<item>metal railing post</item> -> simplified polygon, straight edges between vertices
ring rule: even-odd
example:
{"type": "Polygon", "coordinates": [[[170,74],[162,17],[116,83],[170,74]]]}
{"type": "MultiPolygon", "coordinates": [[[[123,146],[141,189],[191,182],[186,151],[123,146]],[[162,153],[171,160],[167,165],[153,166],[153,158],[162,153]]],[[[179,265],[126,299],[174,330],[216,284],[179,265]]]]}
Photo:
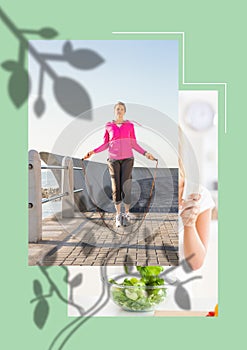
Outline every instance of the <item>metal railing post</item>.
{"type": "Polygon", "coordinates": [[[75,217],[74,216],[74,191],[73,193],[74,187],[74,181],[73,166],[73,162],[71,157],[64,157],[62,162],[62,166],[66,166],[69,168],[62,171],[62,192],[68,194],[67,196],[62,198],[62,217],[67,218],[75,217]]]}
{"type": "Polygon", "coordinates": [[[28,196],[29,200],[28,204],[29,208],[29,243],[33,243],[37,242],[42,239],[42,204],[41,181],[41,162],[39,154],[36,150],[29,150],[29,189],[28,196]]]}

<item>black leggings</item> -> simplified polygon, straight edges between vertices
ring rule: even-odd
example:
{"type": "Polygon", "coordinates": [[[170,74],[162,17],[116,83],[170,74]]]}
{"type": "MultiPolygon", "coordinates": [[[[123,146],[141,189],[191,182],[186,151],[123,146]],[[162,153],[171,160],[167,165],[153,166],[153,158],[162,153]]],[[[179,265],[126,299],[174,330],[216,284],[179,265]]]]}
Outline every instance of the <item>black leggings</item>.
{"type": "Polygon", "coordinates": [[[118,160],[108,159],[108,167],[111,178],[112,192],[112,198],[115,204],[120,204],[122,200],[126,204],[131,204],[131,188],[132,170],[134,163],[134,158],[125,158],[127,159],[118,160]]]}

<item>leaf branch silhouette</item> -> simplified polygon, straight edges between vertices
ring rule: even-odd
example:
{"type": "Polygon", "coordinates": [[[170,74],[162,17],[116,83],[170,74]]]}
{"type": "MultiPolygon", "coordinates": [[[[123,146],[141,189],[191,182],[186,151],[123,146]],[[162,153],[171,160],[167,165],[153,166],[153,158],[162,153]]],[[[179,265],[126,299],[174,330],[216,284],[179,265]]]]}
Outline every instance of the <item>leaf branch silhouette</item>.
{"type": "MultiPolygon", "coordinates": [[[[77,309],[81,316],[83,315],[84,311],[84,310],[81,306],[77,305],[72,301],[65,298],[63,296],[59,289],[53,281],[48,272],[47,273],[47,269],[39,265],[40,269],[48,281],[50,285],[50,287],[59,298],[62,301],[66,304],[67,304],[71,305],[77,309]]],[[[65,276],[64,281],[69,284],[68,280],[68,270],[66,267],[62,266],[61,268],[65,270],[66,275],[65,276]]],[[[76,287],[80,285],[82,280],[80,277],[79,280],[77,278],[76,282],[78,283],[74,283],[71,287],[72,288],[76,287]]]]}
{"type": "Polygon", "coordinates": [[[37,116],[41,117],[45,110],[45,102],[42,97],[43,77],[45,72],[53,82],[53,90],[55,98],[60,106],[64,111],[72,116],[80,116],[84,112],[91,109],[91,100],[87,92],[83,86],[74,80],[68,77],[60,77],[46,61],[49,60],[66,61],[75,68],[80,69],[92,69],[98,66],[104,62],[103,58],[94,51],[87,49],[74,50],[70,41],[66,41],[61,55],[55,54],[43,54],[37,51],[35,47],[27,40],[24,34],[33,34],[38,35],[45,39],[51,39],[58,35],[58,32],[52,28],[46,27],[39,30],[23,29],[18,29],[16,26],[4,12],[0,7],[0,17],[4,23],[16,37],[19,42],[19,52],[18,61],[7,61],[3,63],[1,67],[12,73],[9,80],[8,90],[10,98],[17,108],[21,107],[28,97],[30,91],[31,81],[28,73],[24,66],[25,53],[28,49],[30,53],[40,66],[40,79],[38,91],[38,97],[34,105],[34,111],[37,116]]]}
{"type": "Polygon", "coordinates": [[[72,336],[84,323],[88,321],[95,315],[108,303],[110,296],[109,285],[104,282],[106,280],[106,276],[103,265],[102,267],[101,265],[101,269],[102,285],[103,287],[100,295],[97,301],[91,308],[86,311],[84,316],[87,316],[85,317],[76,319],[71,322],[60,331],[55,337],[50,345],[48,350],[52,350],[54,347],[58,342],[63,335],[65,336],[64,338],[58,346],[57,349],[62,350],[68,341],[72,336]],[[106,297],[106,299],[100,304],[104,297],[106,297]],[[66,331],[70,332],[66,334],[65,335],[66,331]],[[73,328],[71,327],[74,326],[73,328]]]}
{"type": "MultiPolygon", "coordinates": [[[[107,278],[105,266],[101,266],[101,275],[103,286],[101,294],[94,305],[89,309],[85,311],[80,315],[84,317],[77,318],[69,323],[60,330],[54,338],[49,346],[49,350],[56,349],[62,350],[69,340],[79,328],[93,316],[97,314],[109,301],[109,285],[107,282],[107,278]]],[[[76,307],[73,301],[73,293],[70,291],[69,299],[64,298],[56,284],[52,279],[47,271],[47,267],[38,266],[47,279],[50,285],[50,293],[43,295],[42,287],[37,280],[34,285],[34,291],[36,296],[37,297],[30,302],[38,301],[35,311],[35,315],[39,315],[39,319],[36,323],[37,327],[42,328],[46,321],[49,309],[49,304],[43,299],[51,297],[54,292],[66,305],[67,303],[76,307]]],[[[183,281],[177,281],[171,285],[176,288],[174,297],[178,306],[183,309],[190,309],[191,307],[189,294],[182,285],[196,279],[201,278],[201,276],[195,276],[183,281]]],[[[82,274],[76,275],[73,279],[69,281],[69,272],[66,267],[62,266],[65,272],[65,275],[63,280],[69,284],[71,288],[79,286],[82,282],[82,274]]],[[[131,261],[126,254],[125,272],[134,273],[131,271],[131,261]]],[[[108,260],[113,255],[114,255],[117,248],[114,248],[110,253],[105,262],[106,265],[108,260]]],[[[191,272],[182,261],[181,265],[186,273],[191,272]]],[[[164,275],[165,276],[175,269],[179,267],[179,266],[169,268],[164,275]]]]}
{"type": "Polygon", "coordinates": [[[67,305],[68,304],[76,308],[80,315],[80,316],[84,315],[85,311],[81,306],[74,303],[73,298],[73,289],[78,286],[82,283],[82,275],[80,274],[76,275],[69,283],[68,279],[69,273],[67,267],[62,267],[65,271],[64,283],[65,282],[70,285],[70,299],[64,298],[61,292],[47,271],[47,268],[39,265],[39,268],[46,278],[50,286],[49,294],[43,294],[43,289],[41,284],[39,280],[34,280],[33,284],[33,288],[35,296],[29,303],[37,302],[34,311],[34,321],[36,325],[39,329],[43,328],[47,320],[49,313],[49,305],[47,299],[52,297],[55,293],[59,299],[67,305]]]}

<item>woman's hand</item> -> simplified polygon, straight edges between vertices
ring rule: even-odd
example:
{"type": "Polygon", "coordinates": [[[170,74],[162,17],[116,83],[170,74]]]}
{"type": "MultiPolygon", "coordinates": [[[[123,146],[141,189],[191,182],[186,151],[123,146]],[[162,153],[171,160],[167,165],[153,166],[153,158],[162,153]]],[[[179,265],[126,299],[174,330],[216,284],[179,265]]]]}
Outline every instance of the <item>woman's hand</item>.
{"type": "Polygon", "coordinates": [[[184,227],[189,226],[195,226],[196,221],[200,211],[200,207],[198,203],[198,202],[201,197],[201,195],[197,193],[194,193],[189,195],[188,200],[183,200],[181,206],[178,208],[182,211],[180,215],[182,219],[184,227]]]}
{"type": "Polygon", "coordinates": [[[147,152],[145,154],[146,158],[148,158],[150,160],[157,160],[155,158],[151,153],[147,152]]]}
{"type": "Polygon", "coordinates": [[[94,151],[89,151],[83,158],[84,160],[90,158],[92,155],[93,153],[94,155],[94,151]]]}

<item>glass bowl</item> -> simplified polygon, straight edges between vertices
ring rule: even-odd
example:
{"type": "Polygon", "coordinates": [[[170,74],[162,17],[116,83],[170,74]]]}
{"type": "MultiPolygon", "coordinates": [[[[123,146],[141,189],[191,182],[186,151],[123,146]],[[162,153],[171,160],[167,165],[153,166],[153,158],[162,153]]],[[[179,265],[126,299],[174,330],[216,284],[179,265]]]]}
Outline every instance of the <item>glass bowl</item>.
{"type": "Polygon", "coordinates": [[[166,297],[166,291],[167,289],[165,285],[151,286],[142,285],[138,286],[133,286],[114,284],[110,284],[110,295],[113,302],[124,310],[129,311],[139,312],[144,311],[152,311],[161,303],[165,301],[166,297]]]}

